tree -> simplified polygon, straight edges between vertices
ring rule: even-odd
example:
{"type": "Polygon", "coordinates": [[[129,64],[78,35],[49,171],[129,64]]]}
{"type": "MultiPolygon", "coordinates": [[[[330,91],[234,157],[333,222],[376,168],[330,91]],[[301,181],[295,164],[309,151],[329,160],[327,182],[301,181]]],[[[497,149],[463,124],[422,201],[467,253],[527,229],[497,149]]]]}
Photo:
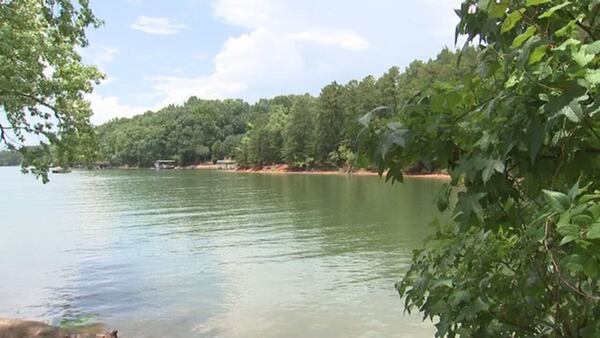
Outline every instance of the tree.
{"type": "Polygon", "coordinates": [[[316,116],[315,151],[315,161],[322,163],[327,161],[330,153],[336,151],[342,140],[343,126],[343,122],[344,113],[342,103],[343,87],[334,82],[322,88],[318,101],[318,107],[316,116]]]}
{"type": "Polygon", "coordinates": [[[377,80],[376,84],[378,92],[379,101],[382,105],[387,107],[390,111],[395,113],[398,108],[398,94],[400,83],[400,72],[398,67],[391,67],[388,71],[382,75],[382,77],[377,80]]]}
{"type": "Polygon", "coordinates": [[[600,335],[600,158],[600,103],[598,94],[600,57],[599,27],[596,23],[600,2],[591,0],[570,1],[554,0],[492,1],[467,0],[462,3],[457,33],[466,35],[468,42],[477,44],[479,64],[477,71],[467,74],[458,86],[439,86],[432,91],[419,93],[410,100],[396,121],[391,122],[377,116],[377,110],[365,115],[361,121],[368,128],[364,138],[365,153],[391,181],[402,180],[402,168],[416,161],[425,161],[447,169],[452,179],[441,191],[437,200],[440,210],[452,209],[453,223],[436,225],[436,232],[424,248],[415,252],[412,265],[397,290],[405,297],[407,309],[418,309],[431,319],[437,318],[437,336],[548,336],[591,337],[600,335]]]}
{"type": "Polygon", "coordinates": [[[22,157],[20,153],[16,151],[4,150],[0,150],[0,166],[13,166],[20,165],[22,160],[22,157]]]}
{"type": "Polygon", "coordinates": [[[291,109],[284,135],[285,139],[284,148],[284,158],[289,165],[293,167],[298,167],[305,166],[310,160],[311,148],[314,131],[314,98],[308,95],[303,95],[295,98],[291,109]]]}
{"type": "Polygon", "coordinates": [[[0,106],[7,119],[0,124],[0,141],[10,149],[18,149],[24,156],[24,165],[33,165],[32,171],[47,181],[48,157],[40,153],[50,154],[50,144],[63,158],[71,160],[77,156],[74,152],[79,152],[85,156],[89,149],[82,149],[81,145],[90,144],[89,139],[93,132],[89,120],[91,113],[88,102],[84,101],[83,94],[91,92],[102,76],[96,68],[82,64],[77,49],[87,46],[85,29],[91,26],[98,27],[101,22],[93,16],[87,0],[80,0],[75,4],[68,0],[23,0],[19,1],[1,1],[0,6],[0,106]],[[25,147],[25,142],[39,139],[40,147],[30,148],[25,147]],[[85,138],[86,142],[79,142],[85,138]]]}

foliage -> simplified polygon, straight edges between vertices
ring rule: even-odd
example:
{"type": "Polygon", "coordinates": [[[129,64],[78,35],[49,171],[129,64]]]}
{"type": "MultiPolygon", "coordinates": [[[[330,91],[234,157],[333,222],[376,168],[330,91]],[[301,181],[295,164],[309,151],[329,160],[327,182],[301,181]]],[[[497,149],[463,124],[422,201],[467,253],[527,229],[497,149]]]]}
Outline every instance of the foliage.
{"type": "Polygon", "coordinates": [[[402,73],[397,67],[393,67],[379,78],[368,76],[359,81],[354,80],[344,84],[332,83],[325,86],[318,97],[307,95],[289,95],[260,100],[252,105],[240,100],[204,100],[192,98],[180,106],[169,106],[156,112],[151,112],[128,119],[116,119],[96,128],[99,146],[98,157],[115,165],[148,166],[156,159],[176,159],[183,165],[233,156],[241,167],[256,167],[286,162],[296,168],[336,166],[350,168],[354,163],[358,135],[361,129],[358,119],[364,112],[382,105],[388,105],[391,116],[395,115],[402,99],[414,95],[418,90],[427,89],[444,79],[448,82],[455,83],[470,69],[474,67],[474,51],[470,49],[464,52],[463,63],[460,68],[456,68],[457,54],[445,49],[434,60],[414,62],[402,73]]]}
{"type": "Polygon", "coordinates": [[[465,35],[469,43],[477,45],[479,67],[456,84],[438,84],[407,99],[396,119],[390,119],[375,109],[361,119],[365,127],[364,153],[390,181],[402,181],[402,169],[412,163],[421,162],[448,170],[452,180],[441,190],[437,200],[440,210],[452,209],[453,223],[436,225],[436,232],[424,249],[415,251],[412,265],[398,288],[409,309],[418,309],[428,318],[437,320],[437,336],[598,336],[600,332],[600,203],[600,128],[599,73],[600,31],[596,22],[600,5],[599,1],[527,0],[513,1],[465,0],[457,12],[461,18],[456,34],[465,35]]]}
{"type": "MultiPolygon", "coordinates": [[[[318,107],[316,117],[316,129],[314,143],[314,156],[316,160],[321,163],[326,162],[331,152],[336,152],[340,143],[343,130],[343,122],[344,112],[342,102],[343,87],[334,82],[322,88],[318,103],[318,107]]],[[[394,96],[396,92],[392,92],[387,94],[394,96]]]]}
{"type": "Polygon", "coordinates": [[[251,114],[250,105],[240,100],[202,100],[192,97],[182,106],[168,106],[155,113],[150,112],[127,119],[115,119],[96,128],[99,147],[99,157],[116,165],[149,166],[157,159],[173,159],[178,160],[180,164],[189,164],[233,155],[240,135],[246,131],[246,124],[251,114]]]}
{"type": "Polygon", "coordinates": [[[0,153],[0,166],[13,166],[20,165],[22,161],[22,156],[18,151],[12,150],[1,150],[0,153]]]}
{"type": "Polygon", "coordinates": [[[294,101],[286,127],[283,155],[286,162],[293,167],[302,167],[306,162],[310,162],[311,148],[313,135],[314,117],[314,110],[315,100],[310,96],[307,95],[299,97],[294,101]]]}
{"type": "Polygon", "coordinates": [[[83,94],[91,92],[94,85],[103,77],[95,67],[83,65],[76,49],[87,46],[85,29],[90,26],[97,27],[100,23],[93,15],[86,0],[81,0],[75,3],[69,0],[22,0],[0,2],[0,108],[7,116],[0,126],[0,141],[12,150],[18,149],[25,158],[24,164],[31,166],[33,172],[47,181],[47,175],[50,145],[59,152],[61,157],[67,160],[94,152],[82,149],[83,145],[93,145],[93,132],[89,122],[90,114],[89,103],[83,99],[83,94]],[[40,146],[33,151],[24,147],[24,142],[39,139],[40,146]]]}

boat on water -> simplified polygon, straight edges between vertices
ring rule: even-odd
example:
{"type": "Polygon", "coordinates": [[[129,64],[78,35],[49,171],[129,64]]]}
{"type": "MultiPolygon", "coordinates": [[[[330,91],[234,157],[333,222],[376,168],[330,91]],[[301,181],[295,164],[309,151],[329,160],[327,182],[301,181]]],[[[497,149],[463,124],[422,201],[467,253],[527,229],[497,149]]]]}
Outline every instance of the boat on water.
{"type": "Polygon", "coordinates": [[[56,174],[70,173],[71,171],[70,169],[61,167],[54,167],[49,170],[53,173],[56,174]]]}
{"type": "Polygon", "coordinates": [[[158,170],[165,169],[174,169],[175,167],[176,162],[172,160],[156,160],[154,163],[154,169],[158,170]]]}

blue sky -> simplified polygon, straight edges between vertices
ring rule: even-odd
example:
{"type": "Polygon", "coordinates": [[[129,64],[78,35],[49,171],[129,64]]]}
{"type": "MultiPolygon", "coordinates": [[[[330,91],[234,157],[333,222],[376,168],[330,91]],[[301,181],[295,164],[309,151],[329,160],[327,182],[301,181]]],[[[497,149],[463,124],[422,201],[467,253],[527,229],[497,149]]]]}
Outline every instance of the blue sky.
{"type": "Polygon", "coordinates": [[[108,77],[89,97],[94,111],[93,124],[103,123],[115,117],[128,117],[149,110],[155,110],[171,103],[180,104],[193,95],[203,98],[240,98],[253,102],[260,98],[282,94],[305,93],[318,94],[320,88],[332,81],[344,82],[371,74],[380,75],[392,66],[406,67],[413,59],[431,59],[445,46],[453,47],[454,27],[457,21],[453,9],[459,6],[459,0],[245,0],[91,0],[96,15],[106,22],[101,28],[87,32],[91,44],[81,52],[85,61],[97,65],[108,77]]]}

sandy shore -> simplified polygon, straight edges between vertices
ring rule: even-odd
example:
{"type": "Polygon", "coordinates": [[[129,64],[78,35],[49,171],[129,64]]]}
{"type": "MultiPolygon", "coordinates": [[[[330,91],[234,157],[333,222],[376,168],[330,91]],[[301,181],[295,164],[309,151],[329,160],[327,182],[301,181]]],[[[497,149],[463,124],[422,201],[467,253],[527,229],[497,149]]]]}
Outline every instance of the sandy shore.
{"type": "MultiPolygon", "coordinates": [[[[233,169],[224,169],[221,165],[204,164],[200,164],[193,167],[194,169],[205,170],[214,170],[219,169],[227,172],[238,173],[264,174],[275,175],[341,175],[348,176],[349,172],[340,169],[336,170],[335,169],[329,170],[307,170],[303,171],[289,170],[288,165],[279,165],[265,166],[261,168],[233,169]]],[[[408,178],[421,178],[446,180],[451,179],[449,175],[443,173],[421,174],[411,174],[405,173],[404,176],[408,178]]],[[[354,171],[349,175],[354,176],[378,176],[377,172],[360,169],[354,171]]]]}
{"type": "MultiPolygon", "coordinates": [[[[286,164],[266,166],[259,168],[234,168],[222,165],[223,164],[202,163],[202,164],[193,165],[182,167],[176,167],[175,170],[220,170],[224,172],[239,173],[264,174],[273,175],[340,175],[349,176],[348,172],[340,169],[322,170],[309,169],[304,171],[300,170],[290,170],[286,164]]],[[[407,178],[449,180],[450,176],[444,173],[418,174],[404,173],[404,177],[407,178]]],[[[377,172],[361,169],[352,171],[351,176],[378,176],[377,172]]],[[[118,169],[126,170],[127,169],[141,169],[138,167],[118,167],[118,169]]]]}

